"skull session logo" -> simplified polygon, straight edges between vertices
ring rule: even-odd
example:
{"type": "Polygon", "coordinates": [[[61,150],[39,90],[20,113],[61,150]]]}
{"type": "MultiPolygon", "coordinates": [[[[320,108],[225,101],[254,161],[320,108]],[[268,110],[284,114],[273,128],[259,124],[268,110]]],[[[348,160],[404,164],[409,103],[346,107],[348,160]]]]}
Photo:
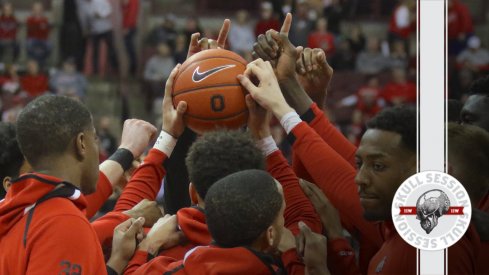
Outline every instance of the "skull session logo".
{"type": "Polygon", "coordinates": [[[401,184],[394,197],[392,207],[392,218],[397,231],[404,240],[411,245],[419,249],[428,250],[435,250],[444,249],[452,245],[460,239],[464,234],[469,226],[471,215],[471,206],[469,197],[463,185],[450,175],[441,172],[433,171],[424,171],[412,176],[401,184]]]}

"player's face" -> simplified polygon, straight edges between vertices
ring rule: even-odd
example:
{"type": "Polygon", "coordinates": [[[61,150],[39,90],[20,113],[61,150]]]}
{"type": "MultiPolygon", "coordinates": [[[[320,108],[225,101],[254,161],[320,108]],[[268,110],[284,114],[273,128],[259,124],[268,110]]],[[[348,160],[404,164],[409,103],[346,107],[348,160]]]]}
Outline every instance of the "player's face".
{"type": "Polygon", "coordinates": [[[374,129],[369,129],[363,136],[359,147],[356,153],[357,173],[355,180],[359,188],[360,201],[364,210],[364,216],[367,220],[374,221],[389,220],[390,216],[392,200],[397,189],[404,180],[415,173],[416,163],[416,154],[407,150],[402,146],[400,134],[392,132],[374,129]]]}
{"type": "Polygon", "coordinates": [[[96,185],[98,178],[99,169],[98,168],[99,161],[98,138],[95,129],[92,124],[90,128],[84,131],[84,137],[86,152],[84,163],[83,176],[81,183],[81,190],[84,194],[88,194],[93,193],[96,189],[96,185]]]}
{"type": "Polygon", "coordinates": [[[460,117],[462,124],[469,124],[480,127],[489,132],[489,97],[482,95],[473,95],[468,98],[463,107],[461,112],[460,117]]]}

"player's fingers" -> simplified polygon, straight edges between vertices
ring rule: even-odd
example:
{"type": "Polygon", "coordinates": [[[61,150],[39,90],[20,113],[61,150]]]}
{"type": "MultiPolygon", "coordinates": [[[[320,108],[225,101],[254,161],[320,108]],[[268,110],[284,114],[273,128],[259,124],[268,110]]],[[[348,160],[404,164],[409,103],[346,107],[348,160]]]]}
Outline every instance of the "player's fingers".
{"type": "Polygon", "coordinates": [[[230,28],[231,22],[229,19],[225,19],[219,33],[217,40],[217,47],[225,49],[226,41],[230,28]]]}
{"type": "Polygon", "coordinates": [[[275,57],[276,55],[275,51],[272,48],[269,44],[267,39],[265,35],[261,34],[257,37],[257,42],[266,55],[266,56],[265,60],[269,60],[275,57]]]}
{"type": "Polygon", "coordinates": [[[251,113],[252,113],[256,110],[257,106],[256,102],[254,100],[250,94],[247,94],[245,97],[246,104],[251,113]]]}
{"type": "Polygon", "coordinates": [[[253,60],[255,60],[259,58],[260,58],[256,52],[254,51],[253,50],[252,55],[253,60]]]}
{"type": "Polygon", "coordinates": [[[327,61],[326,63],[326,58],[325,54],[323,50],[318,48],[316,48],[312,50],[312,64],[313,70],[324,69],[328,66],[327,61]]]}
{"type": "Polygon", "coordinates": [[[292,17],[291,13],[287,13],[287,14],[285,18],[282,26],[280,32],[281,33],[286,34],[284,35],[288,36],[291,26],[292,21],[292,17]]]}
{"type": "Polygon", "coordinates": [[[168,78],[165,85],[165,93],[163,101],[164,105],[165,103],[166,102],[171,102],[172,97],[171,94],[174,80],[178,72],[181,65],[179,62],[171,72],[169,77],[168,78]]]}
{"type": "Polygon", "coordinates": [[[200,50],[199,47],[198,41],[200,36],[200,33],[193,33],[191,36],[190,42],[189,44],[189,48],[188,52],[187,57],[188,58],[192,55],[196,53],[200,50]]]}
{"type": "Polygon", "coordinates": [[[256,87],[251,81],[249,78],[244,75],[238,75],[237,77],[241,84],[248,92],[253,93],[255,91],[256,87]]]}
{"type": "Polygon", "coordinates": [[[145,220],[143,217],[140,217],[134,221],[125,233],[129,236],[136,236],[136,234],[140,231],[144,224],[145,220]]]}
{"type": "Polygon", "coordinates": [[[297,55],[298,57],[296,61],[296,72],[299,74],[303,75],[307,72],[306,71],[303,58],[302,56],[303,54],[303,47],[301,46],[297,46],[296,49],[297,55]]]}
{"type": "Polygon", "coordinates": [[[304,64],[306,71],[308,71],[308,72],[312,70],[312,59],[311,61],[312,54],[312,50],[309,48],[305,48],[303,52],[303,56],[304,64]]]}
{"type": "Polygon", "coordinates": [[[184,101],[180,101],[177,106],[176,110],[178,115],[182,115],[186,112],[187,108],[187,102],[184,101]]]}
{"type": "Polygon", "coordinates": [[[268,30],[265,35],[268,44],[271,47],[275,55],[273,56],[276,57],[279,49],[279,46],[277,42],[272,36],[272,33],[276,30],[268,30]]]}
{"type": "Polygon", "coordinates": [[[262,46],[262,45],[257,42],[254,45],[254,51],[257,56],[257,57],[262,59],[267,60],[271,59],[270,57],[265,51],[262,46]]]}
{"type": "Polygon", "coordinates": [[[218,44],[216,40],[212,39],[208,39],[208,49],[216,49],[218,48],[218,44]]]}
{"type": "Polygon", "coordinates": [[[206,37],[203,38],[198,41],[199,47],[201,50],[205,50],[209,48],[208,38],[206,37]]]}

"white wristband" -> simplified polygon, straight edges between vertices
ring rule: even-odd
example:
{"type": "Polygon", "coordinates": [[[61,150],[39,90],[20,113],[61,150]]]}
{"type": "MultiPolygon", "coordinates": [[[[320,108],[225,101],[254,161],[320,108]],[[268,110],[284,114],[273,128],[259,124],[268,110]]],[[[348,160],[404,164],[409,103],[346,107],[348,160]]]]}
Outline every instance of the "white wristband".
{"type": "Polygon", "coordinates": [[[290,112],[286,114],[280,119],[280,123],[288,135],[292,130],[292,129],[302,121],[299,115],[295,112],[290,112]]]}
{"type": "Polygon", "coordinates": [[[176,139],[164,131],[161,131],[161,132],[155,143],[153,147],[154,148],[166,154],[167,158],[168,156],[169,158],[177,142],[177,139],[176,139]]]}
{"type": "Polygon", "coordinates": [[[276,144],[272,136],[268,136],[256,142],[257,146],[262,152],[265,157],[269,156],[271,154],[279,149],[276,144]]]}

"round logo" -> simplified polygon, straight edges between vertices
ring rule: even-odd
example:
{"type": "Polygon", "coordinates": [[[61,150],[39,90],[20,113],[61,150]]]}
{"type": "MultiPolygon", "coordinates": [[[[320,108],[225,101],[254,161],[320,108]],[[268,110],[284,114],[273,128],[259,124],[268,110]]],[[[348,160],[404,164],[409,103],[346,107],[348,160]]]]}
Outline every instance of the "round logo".
{"type": "Polygon", "coordinates": [[[426,250],[439,250],[447,248],[454,244],[464,235],[470,224],[472,210],[469,196],[462,184],[456,179],[448,174],[436,171],[423,171],[412,176],[402,183],[395,194],[392,205],[392,216],[393,222],[398,233],[407,243],[419,249],[426,250]]]}

